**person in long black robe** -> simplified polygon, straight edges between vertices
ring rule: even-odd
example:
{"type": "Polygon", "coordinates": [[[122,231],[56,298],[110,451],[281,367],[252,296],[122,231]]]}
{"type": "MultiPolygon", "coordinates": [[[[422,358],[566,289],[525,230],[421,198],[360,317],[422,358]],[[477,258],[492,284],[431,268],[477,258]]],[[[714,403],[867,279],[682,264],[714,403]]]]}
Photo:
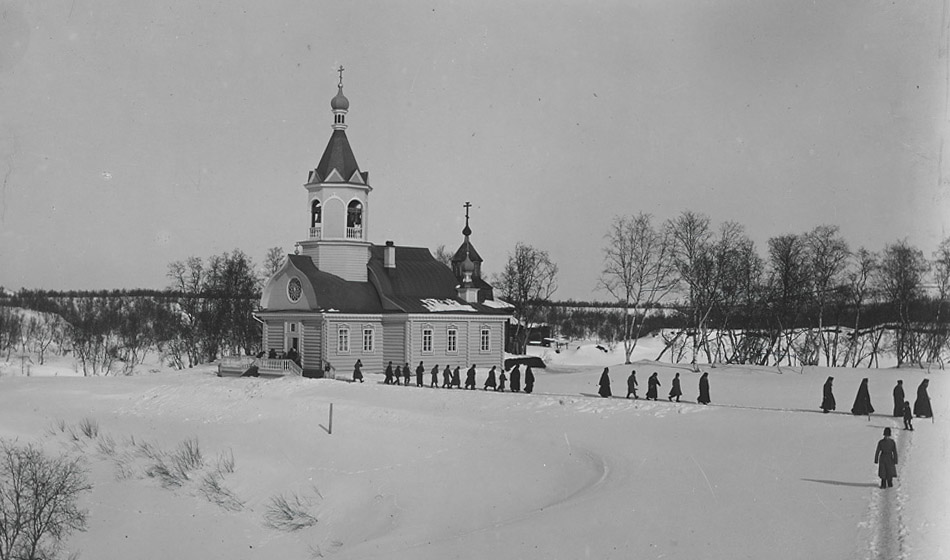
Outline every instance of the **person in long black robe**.
{"type": "Polygon", "coordinates": [[[476,369],[474,364],[467,370],[466,374],[465,389],[475,390],[476,386],[476,369]]]}
{"type": "Polygon", "coordinates": [[[655,371],[648,380],[648,390],[646,396],[647,400],[652,400],[656,401],[658,397],[658,387],[661,385],[658,379],[658,375],[655,371]]]}
{"type": "Polygon", "coordinates": [[[496,375],[495,371],[497,366],[492,366],[489,372],[483,388],[486,392],[490,388],[493,390],[495,390],[497,386],[496,383],[496,375]]]}
{"type": "Polygon", "coordinates": [[[431,379],[430,388],[438,388],[439,372],[439,367],[437,363],[432,369],[430,373],[431,373],[431,379]]]}
{"type": "Polygon", "coordinates": [[[403,368],[404,381],[407,388],[410,384],[410,380],[412,372],[408,362],[406,362],[403,368]]]}
{"type": "Polygon", "coordinates": [[[385,370],[385,375],[384,384],[393,384],[393,370],[392,363],[390,360],[385,370]]]}
{"type": "Polygon", "coordinates": [[[452,388],[461,388],[460,373],[460,366],[456,366],[452,373],[452,388]]]}
{"type": "Polygon", "coordinates": [[[668,396],[668,400],[673,400],[675,397],[676,402],[680,402],[680,398],[682,394],[679,373],[677,372],[674,377],[672,381],[671,388],[670,392],[668,396]]]}
{"type": "Polygon", "coordinates": [[[612,395],[610,384],[609,373],[609,368],[605,367],[600,378],[599,383],[599,395],[602,397],[607,398],[612,395]]]}
{"type": "Polygon", "coordinates": [[[699,383],[699,396],[697,402],[705,405],[709,404],[711,400],[710,397],[708,377],[708,372],[704,372],[701,377],[699,383]]]}
{"type": "Polygon", "coordinates": [[[364,381],[363,375],[361,371],[362,365],[361,361],[358,359],[354,366],[353,378],[353,382],[358,381],[362,384],[364,381]]]}
{"type": "Polygon", "coordinates": [[[823,387],[823,395],[822,402],[820,407],[823,411],[825,413],[836,409],[836,402],[833,393],[833,377],[828,377],[823,387]]]}
{"type": "Polygon", "coordinates": [[[632,393],[635,399],[638,399],[637,392],[638,383],[636,377],[636,371],[632,370],[631,374],[628,376],[627,381],[628,392],[625,398],[629,398],[632,393]]]}
{"type": "Polygon", "coordinates": [[[422,361],[421,360],[416,369],[416,384],[419,388],[424,386],[424,379],[425,369],[422,361]]]}
{"type": "Polygon", "coordinates": [[[394,374],[394,384],[397,385],[401,385],[402,371],[401,366],[397,364],[394,374]]]}
{"type": "Polygon", "coordinates": [[[891,428],[884,428],[883,437],[878,443],[876,448],[874,462],[879,465],[878,470],[879,479],[881,479],[880,488],[888,488],[893,486],[893,478],[897,476],[896,468],[898,463],[898,455],[896,443],[891,437],[891,428]]]}
{"type": "Polygon", "coordinates": [[[507,380],[507,376],[503,370],[499,375],[499,383],[496,389],[497,392],[505,392],[505,387],[507,380]]]}
{"type": "Polygon", "coordinates": [[[927,390],[929,383],[929,379],[924,379],[919,386],[917,392],[917,397],[914,406],[914,415],[917,417],[929,418],[933,416],[932,408],[929,396],[927,390]]]}
{"type": "Polygon", "coordinates": [[[898,380],[897,384],[893,390],[893,398],[894,402],[893,417],[901,417],[903,414],[903,404],[905,399],[904,388],[903,390],[902,380],[898,380]]]}
{"type": "Polygon", "coordinates": [[[871,403],[868,387],[868,378],[864,378],[861,382],[851,411],[855,415],[869,415],[875,411],[871,403]]]}
{"type": "Polygon", "coordinates": [[[535,377],[531,368],[530,365],[526,365],[525,376],[524,392],[529,394],[533,392],[533,389],[535,381],[535,377]]]}
{"type": "Polygon", "coordinates": [[[510,388],[512,392],[520,392],[521,388],[521,379],[520,364],[515,364],[514,368],[510,371],[510,388]]]}
{"type": "Polygon", "coordinates": [[[443,381],[442,388],[451,388],[451,370],[450,365],[447,364],[445,368],[442,373],[443,377],[443,381]]]}

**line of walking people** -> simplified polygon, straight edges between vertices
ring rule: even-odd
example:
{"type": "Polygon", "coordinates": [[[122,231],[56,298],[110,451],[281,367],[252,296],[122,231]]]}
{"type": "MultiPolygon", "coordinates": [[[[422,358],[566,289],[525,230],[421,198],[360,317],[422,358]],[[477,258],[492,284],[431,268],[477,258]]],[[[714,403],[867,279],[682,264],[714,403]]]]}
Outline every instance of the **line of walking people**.
{"type": "MultiPolygon", "coordinates": [[[[899,417],[903,418],[905,430],[913,430],[912,421],[913,417],[922,418],[933,418],[933,411],[928,392],[929,379],[923,379],[917,389],[917,396],[912,409],[909,401],[905,399],[903,380],[898,380],[892,392],[893,396],[893,417],[899,417]]],[[[870,379],[864,378],[860,383],[851,412],[855,415],[869,416],[875,410],[871,402],[868,384],[870,379]]],[[[820,408],[826,413],[836,409],[836,403],[833,392],[833,377],[829,376],[823,387],[823,396],[820,408]]]]}
{"type": "MultiPolygon", "coordinates": [[[[454,369],[449,364],[440,370],[440,365],[437,364],[427,371],[423,361],[414,369],[415,386],[424,388],[426,373],[429,374],[429,388],[462,388],[461,373],[461,367],[456,365],[454,369]]],[[[483,386],[483,390],[488,391],[503,392],[507,391],[516,392],[522,392],[522,375],[520,364],[516,364],[509,370],[503,370],[497,373],[497,366],[492,366],[488,373],[483,386]],[[510,389],[505,386],[510,383],[510,389]]],[[[413,375],[409,363],[394,366],[391,360],[384,371],[384,384],[411,386],[413,375]]],[[[475,390],[477,386],[476,378],[477,374],[476,365],[472,364],[465,373],[464,389],[475,390]]],[[[523,392],[532,393],[534,389],[535,376],[530,366],[526,366],[523,379],[523,392]]],[[[358,371],[362,366],[358,359],[354,372],[354,380],[362,380],[362,374],[358,371]]]]}
{"type": "MultiPolygon", "coordinates": [[[[709,387],[708,372],[704,372],[701,376],[699,382],[699,396],[696,402],[706,405],[711,402],[709,387]]],[[[598,394],[602,397],[607,398],[612,396],[609,373],[609,368],[605,367],[600,378],[598,394]]],[[[660,382],[656,371],[647,380],[648,386],[645,399],[657,401],[660,382]]],[[[671,382],[671,387],[667,400],[678,402],[683,394],[681,385],[680,374],[676,372],[671,382]]],[[[627,378],[627,394],[625,398],[629,398],[632,394],[634,399],[638,399],[637,389],[639,385],[635,368],[627,378]]]]}

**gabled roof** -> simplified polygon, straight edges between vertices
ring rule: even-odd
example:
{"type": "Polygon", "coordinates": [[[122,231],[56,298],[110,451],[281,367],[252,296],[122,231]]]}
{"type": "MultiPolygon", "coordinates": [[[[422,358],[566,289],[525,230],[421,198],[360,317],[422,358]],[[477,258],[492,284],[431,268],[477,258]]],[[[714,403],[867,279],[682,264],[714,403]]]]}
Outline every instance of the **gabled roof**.
{"type": "Polygon", "coordinates": [[[317,269],[310,257],[302,255],[288,255],[289,264],[305,276],[313,290],[317,302],[310,308],[314,311],[369,314],[394,313],[429,313],[510,315],[510,311],[497,302],[481,303],[468,303],[458,297],[457,280],[449,268],[434,258],[427,248],[405,247],[395,247],[395,268],[384,268],[384,247],[375,245],[370,248],[371,255],[367,267],[369,282],[347,281],[340,277],[317,269]]]}
{"type": "Polygon", "coordinates": [[[311,182],[345,182],[357,172],[363,179],[363,183],[368,185],[368,174],[360,172],[355,156],[350,146],[344,130],[338,129],[333,132],[321,159],[315,170],[316,177],[311,176],[311,182]],[[335,170],[340,176],[334,175],[331,179],[330,174],[335,170]]]}
{"type": "Polygon", "coordinates": [[[381,313],[383,309],[375,287],[369,282],[358,282],[348,281],[335,275],[318,270],[310,257],[302,255],[288,255],[292,265],[305,275],[309,281],[316,295],[318,310],[354,313],[381,313]]]}
{"type": "Polygon", "coordinates": [[[467,236],[463,242],[455,253],[451,260],[453,262],[464,262],[467,253],[472,262],[483,262],[483,260],[473,246],[467,236]]]}
{"type": "Polygon", "coordinates": [[[483,314],[510,314],[507,310],[480,303],[467,303],[458,297],[457,286],[458,282],[451,270],[442,263],[435,259],[427,248],[405,247],[395,247],[395,268],[388,269],[383,266],[385,246],[372,246],[368,269],[371,281],[377,286],[384,307],[409,313],[472,312],[483,314]]]}

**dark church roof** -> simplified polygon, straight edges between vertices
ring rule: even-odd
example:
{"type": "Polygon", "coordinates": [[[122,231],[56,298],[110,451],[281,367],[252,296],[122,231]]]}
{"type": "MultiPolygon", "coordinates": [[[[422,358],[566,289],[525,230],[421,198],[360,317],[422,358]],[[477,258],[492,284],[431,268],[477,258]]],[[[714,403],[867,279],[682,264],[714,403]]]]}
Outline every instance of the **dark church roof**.
{"type": "Polygon", "coordinates": [[[318,310],[351,313],[471,313],[510,315],[510,310],[483,303],[468,303],[459,298],[456,290],[457,280],[449,268],[434,258],[427,248],[405,247],[395,247],[395,268],[384,268],[384,247],[373,245],[371,249],[371,256],[367,265],[369,282],[347,281],[335,275],[318,270],[309,257],[301,255],[289,255],[292,264],[306,276],[316,293],[318,310]]]}
{"type": "Polygon", "coordinates": [[[317,297],[317,304],[321,310],[326,311],[332,310],[353,313],[381,313],[382,309],[376,290],[370,282],[355,282],[345,280],[335,275],[321,271],[314,265],[310,257],[302,255],[289,255],[290,262],[307,277],[317,297]]]}
{"type": "Polygon", "coordinates": [[[310,182],[351,182],[354,173],[359,172],[363,183],[368,183],[368,173],[360,172],[353,152],[351,148],[344,130],[338,129],[333,132],[321,159],[315,170],[316,176],[311,175],[310,182]],[[340,175],[342,179],[329,181],[328,177],[335,168],[340,175]]]}

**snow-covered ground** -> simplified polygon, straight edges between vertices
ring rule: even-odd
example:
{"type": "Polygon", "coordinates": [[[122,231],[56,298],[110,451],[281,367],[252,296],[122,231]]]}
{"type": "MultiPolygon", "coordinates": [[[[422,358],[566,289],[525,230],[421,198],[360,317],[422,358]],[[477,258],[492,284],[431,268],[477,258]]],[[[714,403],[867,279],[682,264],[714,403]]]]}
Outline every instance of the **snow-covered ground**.
{"type": "Polygon", "coordinates": [[[573,344],[560,352],[533,347],[550,365],[537,374],[536,392],[532,395],[382,385],[381,374],[368,373],[364,384],[294,378],[217,378],[211,366],[180,372],[151,367],[132,377],[77,377],[69,364],[53,361],[21,377],[19,362],[0,369],[0,437],[40,442],[49,449],[86,454],[94,489],[83,501],[90,512],[88,531],[71,537],[68,547],[86,558],[290,558],[335,557],[343,559],[556,558],[775,559],[825,558],[937,560],[950,557],[950,414],[947,371],[843,369],[709,366],[712,406],[665,401],[674,372],[680,372],[686,401],[695,401],[699,376],[687,367],[643,360],[658,354],[644,338],[631,366],[624,366],[621,351],[603,352],[590,345],[573,344]],[[916,419],[914,433],[894,429],[901,454],[898,479],[893,490],[878,490],[873,453],[883,428],[902,425],[890,416],[892,387],[900,377],[912,402],[918,382],[928,377],[937,421],[916,419]],[[170,454],[183,440],[197,438],[206,463],[175,489],[146,474],[161,449],[170,454]],[[626,395],[626,377],[635,367],[644,395],[647,376],[656,370],[661,382],[661,402],[595,398],[598,378],[609,365],[614,395],[626,395]],[[273,497],[297,498],[318,520],[313,526],[290,532],[269,528],[264,521],[273,497]],[[868,418],[847,414],[862,377],[868,377],[876,414],[868,418]],[[823,381],[833,374],[839,413],[818,412],[823,381]],[[218,505],[208,499],[202,475],[218,472],[218,505]],[[76,432],[83,418],[98,422],[99,434],[93,439],[76,432]],[[220,468],[222,457],[234,459],[233,472],[220,468]]]}

